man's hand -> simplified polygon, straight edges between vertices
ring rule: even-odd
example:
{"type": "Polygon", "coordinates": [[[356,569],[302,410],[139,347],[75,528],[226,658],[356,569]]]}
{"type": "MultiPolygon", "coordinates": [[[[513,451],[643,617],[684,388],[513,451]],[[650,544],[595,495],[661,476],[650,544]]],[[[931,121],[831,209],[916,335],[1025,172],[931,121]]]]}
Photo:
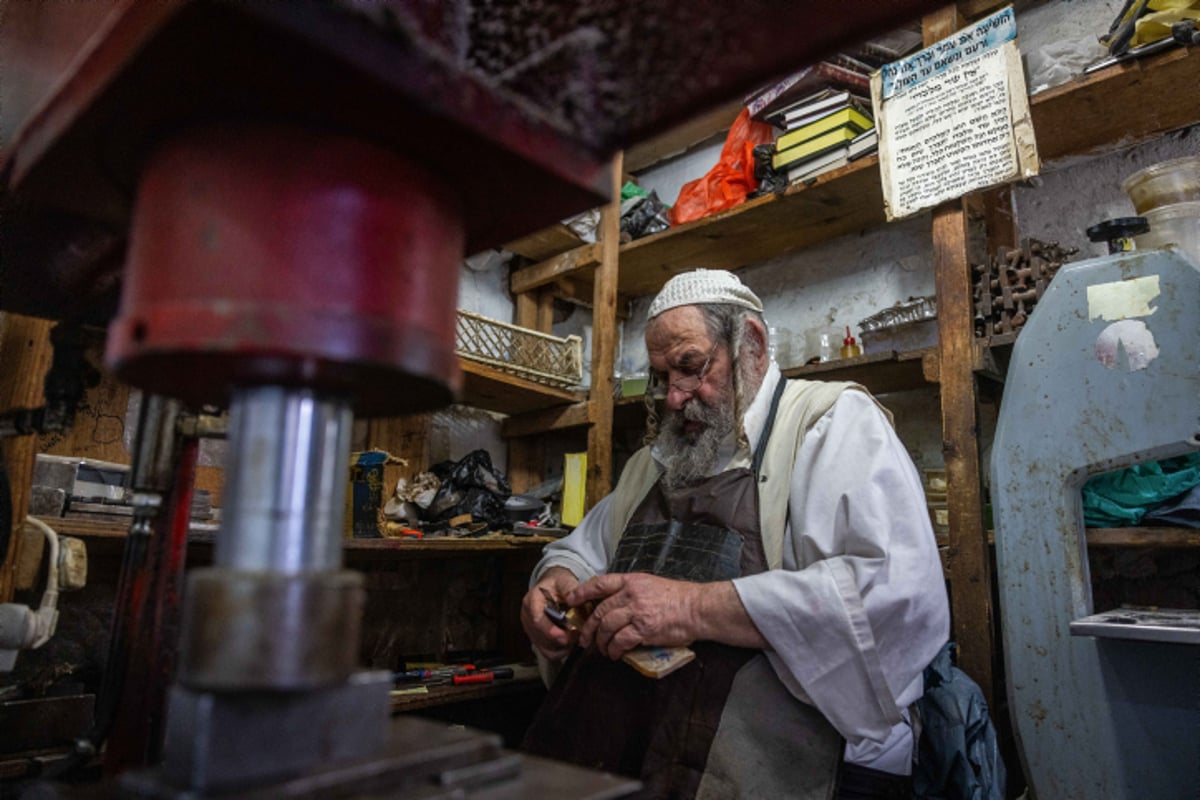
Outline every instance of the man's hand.
{"type": "Polygon", "coordinates": [[[568,570],[561,567],[551,567],[527,593],[522,602],[521,621],[526,634],[537,652],[550,660],[557,661],[564,659],[576,645],[579,633],[566,631],[556,626],[544,612],[547,602],[542,590],[546,590],[551,596],[565,600],[573,589],[579,586],[579,580],[568,570]]]}
{"type": "Polygon", "coordinates": [[[614,661],[637,646],[686,646],[699,639],[716,641],[737,646],[765,648],[767,643],[748,616],[732,582],[698,583],[666,579],[644,573],[602,575],[590,580],[565,597],[569,605],[576,606],[590,600],[598,603],[579,633],[579,645],[586,647],[593,645],[614,661]]]}
{"type": "Polygon", "coordinates": [[[698,638],[697,597],[701,584],[666,579],[643,573],[603,575],[588,581],[569,595],[566,601],[574,607],[590,600],[598,604],[580,631],[580,645],[586,647],[593,645],[602,653],[615,661],[630,650],[641,645],[684,646],[698,638]]]}

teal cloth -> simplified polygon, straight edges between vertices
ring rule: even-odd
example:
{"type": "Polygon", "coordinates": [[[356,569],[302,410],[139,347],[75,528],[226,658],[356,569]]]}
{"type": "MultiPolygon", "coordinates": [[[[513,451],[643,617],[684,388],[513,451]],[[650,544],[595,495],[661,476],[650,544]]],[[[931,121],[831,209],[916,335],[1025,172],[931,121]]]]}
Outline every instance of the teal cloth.
{"type": "Polygon", "coordinates": [[[1087,481],[1082,490],[1085,524],[1090,527],[1125,527],[1138,525],[1145,514],[1155,506],[1189,491],[1200,483],[1200,452],[1184,456],[1136,465],[1125,469],[1094,476],[1087,481]]]}

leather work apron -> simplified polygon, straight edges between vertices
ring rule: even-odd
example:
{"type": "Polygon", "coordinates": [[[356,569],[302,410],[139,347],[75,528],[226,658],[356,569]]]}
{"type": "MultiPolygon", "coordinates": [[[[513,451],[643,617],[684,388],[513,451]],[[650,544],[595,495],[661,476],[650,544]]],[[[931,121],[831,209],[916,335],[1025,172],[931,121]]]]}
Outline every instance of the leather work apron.
{"type": "MultiPolygon", "coordinates": [[[[527,733],[522,750],[641,779],[645,798],[831,798],[844,741],[816,709],[798,701],[788,692],[761,651],[710,642],[691,643],[696,659],[662,679],[647,678],[622,661],[613,661],[593,649],[575,651],[564,666],[527,733]]],[[[702,582],[721,581],[765,571],[756,483],[763,450],[772,428],[778,398],[785,382],[781,380],[753,465],[729,470],[679,492],[667,493],[657,483],[638,506],[617,547],[609,572],[646,572],[674,579],[702,582]]]]}

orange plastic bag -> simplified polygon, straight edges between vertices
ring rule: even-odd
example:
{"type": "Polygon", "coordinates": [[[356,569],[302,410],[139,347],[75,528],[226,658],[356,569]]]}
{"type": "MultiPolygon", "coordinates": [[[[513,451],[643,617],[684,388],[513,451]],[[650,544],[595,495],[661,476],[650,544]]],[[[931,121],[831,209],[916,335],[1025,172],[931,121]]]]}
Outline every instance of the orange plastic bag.
{"type": "Polygon", "coordinates": [[[751,120],[747,110],[743,108],[729,131],[718,163],[703,177],[689,182],[682,187],[670,214],[671,224],[679,225],[734,206],[742,202],[748,194],[756,189],[758,184],[754,176],[753,148],[757,145],[773,141],[774,129],[768,124],[751,120]]]}

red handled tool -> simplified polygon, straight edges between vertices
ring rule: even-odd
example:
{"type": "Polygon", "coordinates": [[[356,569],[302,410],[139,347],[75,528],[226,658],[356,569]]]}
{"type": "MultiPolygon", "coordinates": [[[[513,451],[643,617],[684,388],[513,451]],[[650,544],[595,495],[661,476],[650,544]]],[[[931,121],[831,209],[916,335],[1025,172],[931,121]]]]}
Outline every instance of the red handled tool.
{"type": "Polygon", "coordinates": [[[454,675],[452,679],[454,685],[463,685],[489,683],[496,679],[511,679],[514,675],[513,669],[508,667],[501,667],[493,669],[468,673],[460,675],[454,675]]]}

